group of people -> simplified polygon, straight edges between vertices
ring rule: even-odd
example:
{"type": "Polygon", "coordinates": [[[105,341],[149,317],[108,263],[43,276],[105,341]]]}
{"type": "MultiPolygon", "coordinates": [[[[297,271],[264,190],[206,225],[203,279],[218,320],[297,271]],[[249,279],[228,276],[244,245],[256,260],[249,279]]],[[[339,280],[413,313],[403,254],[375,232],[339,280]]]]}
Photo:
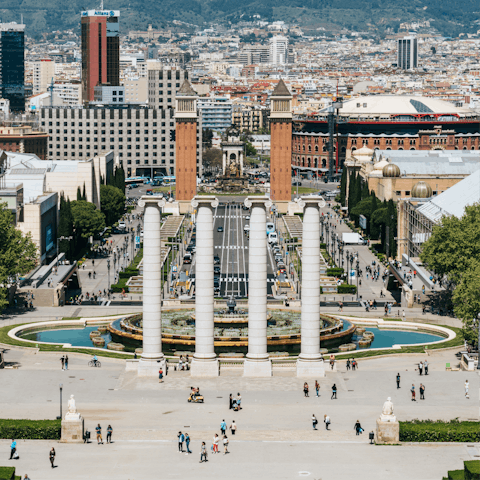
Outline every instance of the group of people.
{"type": "MultiPolygon", "coordinates": [[[[100,424],[98,424],[95,428],[96,434],[97,444],[103,444],[102,432],[102,428],[100,424]]],[[[113,428],[109,425],[108,424],[107,430],[107,434],[106,438],[107,444],[112,443],[111,441],[113,432],[113,428]]]]}
{"type": "MultiPolygon", "coordinates": [[[[223,454],[228,454],[229,441],[226,433],[226,424],[224,419],[221,424],[222,437],[221,439],[216,432],[213,438],[211,449],[212,454],[216,454],[220,453],[219,448],[220,442],[223,446],[223,454]]],[[[179,431],[177,436],[178,442],[178,453],[192,454],[190,447],[191,440],[188,433],[183,433],[179,431]],[[184,442],[186,447],[184,451],[184,442]]],[[[200,457],[200,463],[207,462],[208,460],[208,453],[205,441],[201,442],[200,457]]],[[[235,434],[236,429],[235,420],[230,427],[232,434],[235,434]]]]}
{"type": "Polygon", "coordinates": [[[68,355],[63,355],[60,360],[61,362],[62,371],[68,370],[68,361],[69,363],[68,355]]]}
{"type": "MultiPolygon", "coordinates": [[[[304,397],[309,397],[309,386],[307,382],[304,382],[303,389],[304,393],[304,397]]],[[[337,399],[337,389],[336,384],[333,384],[332,389],[332,394],[331,399],[337,399]]],[[[316,397],[319,397],[320,385],[316,379],[315,383],[316,397]]]]}
{"type": "Polygon", "coordinates": [[[241,403],[242,398],[240,392],[238,392],[236,397],[235,399],[231,393],[229,396],[229,409],[233,409],[235,411],[242,410],[241,403]]]}
{"type": "MultiPolygon", "coordinates": [[[[425,386],[421,383],[419,387],[420,397],[421,401],[425,399],[425,386]]],[[[411,399],[412,401],[416,401],[416,395],[415,386],[416,385],[412,384],[411,391],[412,398],[411,399]]]]}
{"type": "Polygon", "coordinates": [[[185,360],[183,356],[184,355],[181,355],[178,364],[177,369],[180,370],[190,370],[189,356],[187,354],[185,360]]]}

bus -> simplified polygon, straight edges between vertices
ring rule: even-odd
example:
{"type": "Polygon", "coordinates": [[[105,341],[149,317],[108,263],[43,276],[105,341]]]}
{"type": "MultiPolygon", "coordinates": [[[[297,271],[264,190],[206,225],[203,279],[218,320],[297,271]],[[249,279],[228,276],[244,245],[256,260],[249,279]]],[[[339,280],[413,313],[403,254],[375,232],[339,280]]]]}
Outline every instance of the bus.
{"type": "Polygon", "coordinates": [[[143,184],[145,179],[146,178],[141,176],[137,176],[135,177],[130,177],[125,179],[125,183],[126,185],[135,183],[139,184],[143,184]]]}
{"type": "Polygon", "coordinates": [[[266,234],[267,236],[271,233],[275,232],[275,224],[270,222],[267,222],[266,227],[266,234]]]}
{"type": "Polygon", "coordinates": [[[166,185],[172,184],[172,185],[176,183],[176,177],[174,176],[164,176],[162,180],[163,184],[166,185]]]}

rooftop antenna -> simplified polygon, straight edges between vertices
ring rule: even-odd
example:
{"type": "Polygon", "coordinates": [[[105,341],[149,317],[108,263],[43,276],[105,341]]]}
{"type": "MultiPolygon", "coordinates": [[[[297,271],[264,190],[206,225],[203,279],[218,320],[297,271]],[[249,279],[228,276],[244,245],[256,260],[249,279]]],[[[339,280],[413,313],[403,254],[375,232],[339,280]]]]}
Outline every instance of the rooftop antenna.
{"type": "Polygon", "coordinates": [[[104,8],[103,0],[101,0],[100,5],[100,10],[103,10],[104,8]]]}

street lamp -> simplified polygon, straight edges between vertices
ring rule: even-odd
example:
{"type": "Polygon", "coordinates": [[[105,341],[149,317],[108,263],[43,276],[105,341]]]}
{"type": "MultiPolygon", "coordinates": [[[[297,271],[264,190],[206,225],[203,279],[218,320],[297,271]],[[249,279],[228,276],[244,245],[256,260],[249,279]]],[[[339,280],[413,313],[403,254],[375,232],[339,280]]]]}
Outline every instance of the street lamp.
{"type": "Polygon", "coordinates": [[[57,416],[57,419],[62,419],[62,396],[63,384],[61,384],[59,385],[60,393],[60,416],[57,416]]]}
{"type": "Polygon", "coordinates": [[[107,262],[108,278],[108,291],[110,291],[110,285],[111,287],[110,278],[110,260],[108,257],[107,262]]]}

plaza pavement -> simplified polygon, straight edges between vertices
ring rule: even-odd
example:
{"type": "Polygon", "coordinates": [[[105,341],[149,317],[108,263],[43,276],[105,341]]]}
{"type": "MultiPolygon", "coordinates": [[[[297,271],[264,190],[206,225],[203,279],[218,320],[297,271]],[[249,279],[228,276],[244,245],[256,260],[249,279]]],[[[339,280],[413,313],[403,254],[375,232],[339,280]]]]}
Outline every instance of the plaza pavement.
{"type": "Polygon", "coordinates": [[[59,414],[59,383],[63,384],[64,414],[69,394],[75,394],[78,409],[85,419],[86,428],[92,432],[99,421],[105,431],[109,422],[114,430],[114,445],[68,445],[46,441],[19,441],[20,461],[9,461],[9,440],[0,441],[5,460],[0,464],[17,466],[17,474],[28,474],[32,480],[55,479],[145,479],[194,477],[200,479],[217,477],[237,479],[289,479],[293,478],[332,479],[406,479],[421,480],[440,479],[450,469],[461,468],[463,460],[480,458],[480,448],[463,444],[433,445],[370,446],[367,433],[373,429],[387,396],[391,396],[398,419],[479,419],[479,378],[476,373],[445,372],[445,363],[458,363],[453,351],[437,352],[428,356],[430,375],[420,377],[414,366],[427,355],[396,356],[359,361],[359,370],[346,372],[344,362],[339,362],[339,372],[330,372],[320,380],[320,399],[314,396],[314,378],[309,379],[310,397],[304,398],[302,390],[303,380],[295,377],[293,370],[274,368],[274,377],[265,379],[243,379],[241,369],[222,370],[222,376],[214,379],[191,379],[188,372],[170,372],[162,385],[155,379],[137,378],[135,374],[124,370],[124,361],[104,358],[101,369],[87,368],[87,356],[70,354],[69,371],[61,371],[59,355],[11,348],[6,354],[6,361],[18,364],[19,368],[0,371],[2,382],[0,405],[4,418],[53,418],[59,414]],[[206,441],[208,449],[222,419],[229,425],[234,418],[238,427],[237,435],[229,436],[231,453],[227,455],[210,455],[208,464],[198,465],[200,442],[206,441]],[[193,456],[177,454],[176,434],[179,430],[190,433],[193,456]],[[191,385],[199,386],[206,399],[206,404],[188,404],[187,397],[191,385]],[[409,388],[414,382],[418,390],[419,382],[426,384],[426,401],[411,402],[409,388]],[[228,410],[228,394],[242,393],[242,412],[228,410]],[[48,461],[48,452],[52,445],[56,448],[58,468],[51,470],[48,461]],[[366,431],[362,436],[356,437],[352,426],[358,418],[366,431]],[[332,421],[330,433],[323,430],[323,414],[328,414],[332,421]],[[310,419],[313,412],[319,420],[319,430],[313,432],[310,419]],[[470,400],[464,397],[463,383],[468,378],[470,382],[470,400]],[[338,386],[338,400],[329,400],[333,382],[338,386]],[[399,371],[402,389],[396,390],[395,376],[399,371]]]}

